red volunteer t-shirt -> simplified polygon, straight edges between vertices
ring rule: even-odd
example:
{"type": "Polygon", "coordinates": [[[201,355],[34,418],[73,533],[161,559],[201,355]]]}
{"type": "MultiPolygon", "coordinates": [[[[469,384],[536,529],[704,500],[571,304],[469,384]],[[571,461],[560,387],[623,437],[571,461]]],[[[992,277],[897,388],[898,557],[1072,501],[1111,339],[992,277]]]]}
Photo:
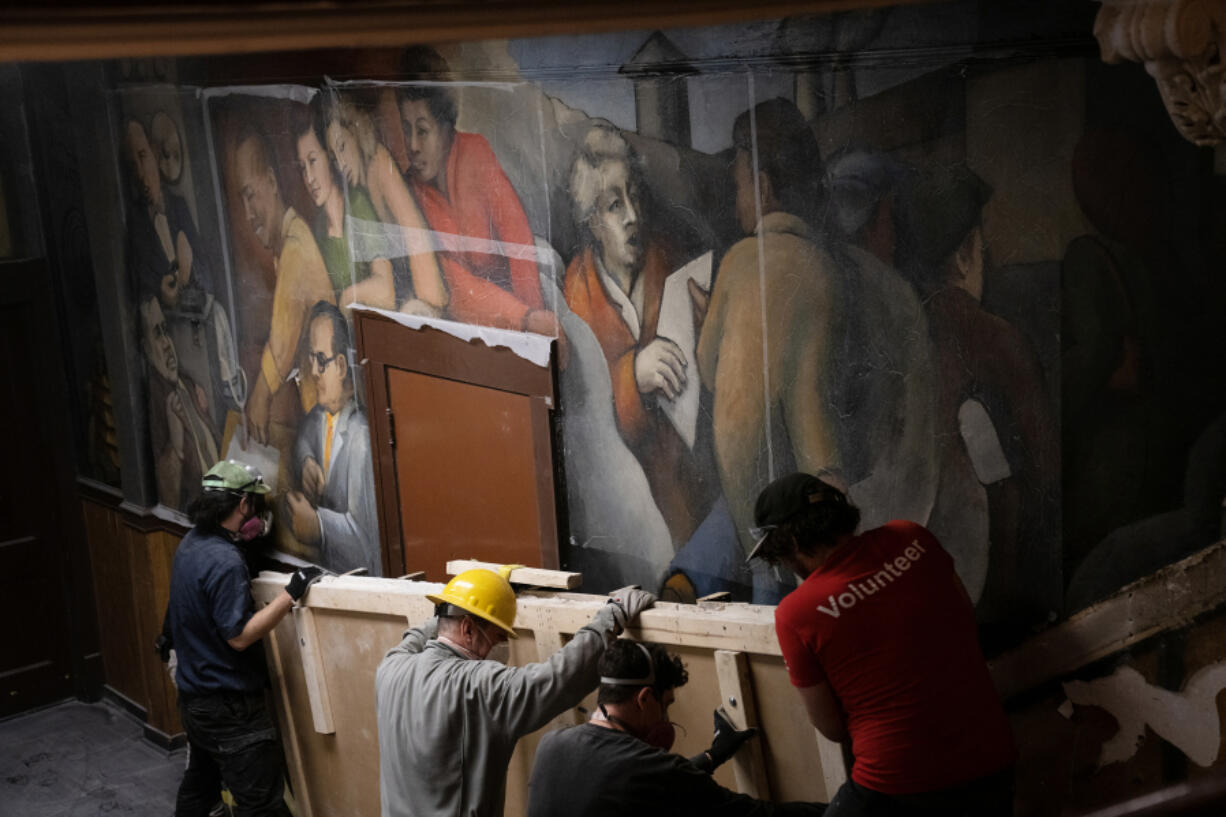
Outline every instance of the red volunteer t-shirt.
{"type": "Polygon", "coordinates": [[[913,522],[895,521],[857,536],[833,552],[823,565],[782,601],[776,612],[777,634],[792,684],[804,688],[827,682],[844,709],[855,758],[852,779],[864,787],[887,794],[907,794],[944,789],[1002,770],[1016,760],[1012,735],[978,643],[973,609],[958,584],[952,559],[928,530],[913,522]]]}

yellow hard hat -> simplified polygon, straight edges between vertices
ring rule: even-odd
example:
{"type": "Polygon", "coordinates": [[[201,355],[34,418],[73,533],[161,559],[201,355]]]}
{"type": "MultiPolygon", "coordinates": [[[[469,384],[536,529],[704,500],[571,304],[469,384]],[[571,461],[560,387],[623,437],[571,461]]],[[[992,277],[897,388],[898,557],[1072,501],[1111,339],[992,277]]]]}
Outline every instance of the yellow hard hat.
{"type": "Polygon", "coordinates": [[[508,578],[510,571],[518,565],[504,565],[496,572],[481,567],[463,571],[451,579],[440,593],[427,595],[427,599],[436,604],[446,603],[493,623],[513,638],[518,637],[513,628],[516,612],[516,597],[508,578]]]}

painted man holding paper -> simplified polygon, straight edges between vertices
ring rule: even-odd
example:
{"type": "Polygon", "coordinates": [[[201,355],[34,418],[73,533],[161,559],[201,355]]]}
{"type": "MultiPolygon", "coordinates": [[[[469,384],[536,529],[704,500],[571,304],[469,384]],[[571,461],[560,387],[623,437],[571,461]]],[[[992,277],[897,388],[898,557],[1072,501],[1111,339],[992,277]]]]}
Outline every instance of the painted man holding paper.
{"type": "Polygon", "coordinates": [[[572,311],[590,326],[602,348],[610,370],[617,423],[622,436],[639,461],[676,546],[686,541],[705,512],[709,492],[693,453],[664,409],[683,395],[695,374],[692,368],[693,353],[659,332],[665,281],[677,269],[668,247],[643,227],[644,205],[636,157],[620,133],[608,126],[595,126],[587,133],[569,176],[575,221],[584,237],[583,245],[567,268],[563,293],[572,311]]]}

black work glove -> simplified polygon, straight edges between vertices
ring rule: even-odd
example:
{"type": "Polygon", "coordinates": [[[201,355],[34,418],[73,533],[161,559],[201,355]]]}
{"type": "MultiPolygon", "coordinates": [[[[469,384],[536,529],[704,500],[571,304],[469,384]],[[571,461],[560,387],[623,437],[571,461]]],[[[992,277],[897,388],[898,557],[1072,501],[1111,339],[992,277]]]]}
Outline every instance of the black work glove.
{"type": "Polygon", "coordinates": [[[720,709],[716,709],[713,714],[714,720],[714,738],[711,747],[703,754],[691,759],[694,764],[708,773],[713,771],[733,756],[742,745],[758,733],[758,729],[754,727],[743,730],[736,730],[726,718],[720,709]]]}
{"type": "Polygon", "coordinates": [[[306,594],[310,587],[324,575],[323,569],[316,566],[308,566],[300,568],[292,574],[286,588],[287,592],[295,602],[299,602],[306,594]]]}

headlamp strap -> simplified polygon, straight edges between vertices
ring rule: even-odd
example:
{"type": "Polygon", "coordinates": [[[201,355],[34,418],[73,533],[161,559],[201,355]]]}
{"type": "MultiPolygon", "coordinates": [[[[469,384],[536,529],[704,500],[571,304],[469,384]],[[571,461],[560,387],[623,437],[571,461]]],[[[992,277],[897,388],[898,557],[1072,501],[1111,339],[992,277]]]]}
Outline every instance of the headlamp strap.
{"type": "Polygon", "coordinates": [[[634,642],[648,660],[648,671],[645,676],[638,678],[620,678],[605,676],[600,676],[600,683],[612,686],[650,686],[654,685],[656,678],[654,663],[650,651],[640,642],[634,642]]]}

